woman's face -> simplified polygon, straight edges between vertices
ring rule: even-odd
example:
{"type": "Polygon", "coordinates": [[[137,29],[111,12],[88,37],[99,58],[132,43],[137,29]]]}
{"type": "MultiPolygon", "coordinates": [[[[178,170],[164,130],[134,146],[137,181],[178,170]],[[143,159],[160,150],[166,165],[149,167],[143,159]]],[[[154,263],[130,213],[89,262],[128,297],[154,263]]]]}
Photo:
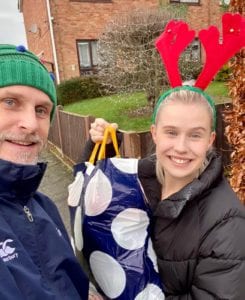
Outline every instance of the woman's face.
{"type": "Polygon", "coordinates": [[[164,104],[159,110],[156,124],[151,126],[151,131],[153,139],[156,145],[156,155],[164,171],[165,180],[177,180],[185,185],[192,181],[197,175],[205,159],[207,150],[212,146],[215,137],[215,133],[211,131],[211,124],[210,115],[207,109],[203,104],[191,103],[186,104],[176,101],[171,101],[164,104]]]}

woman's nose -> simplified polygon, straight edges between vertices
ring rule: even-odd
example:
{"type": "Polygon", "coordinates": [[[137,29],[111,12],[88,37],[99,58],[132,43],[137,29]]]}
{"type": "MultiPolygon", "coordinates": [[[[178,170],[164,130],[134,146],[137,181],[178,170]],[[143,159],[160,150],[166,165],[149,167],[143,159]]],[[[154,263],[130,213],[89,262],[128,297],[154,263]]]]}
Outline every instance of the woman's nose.
{"type": "Polygon", "coordinates": [[[186,137],[184,136],[179,136],[175,141],[175,150],[178,152],[185,152],[187,149],[186,137]]]}

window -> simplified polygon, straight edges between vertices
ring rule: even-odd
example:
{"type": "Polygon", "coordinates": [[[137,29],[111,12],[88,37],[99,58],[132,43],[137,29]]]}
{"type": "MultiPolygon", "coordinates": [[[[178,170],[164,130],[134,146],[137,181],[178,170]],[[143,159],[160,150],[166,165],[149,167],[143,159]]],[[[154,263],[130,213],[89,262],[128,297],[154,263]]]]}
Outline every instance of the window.
{"type": "Polygon", "coordinates": [[[81,74],[92,74],[96,72],[96,68],[98,64],[97,49],[97,41],[95,40],[86,40],[82,41],[78,41],[77,44],[78,54],[81,74]]]}
{"type": "Polygon", "coordinates": [[[200,4],[200,0],[170,0],[170,3],[180,3],[195,4],[200,4]]]}
{"type": "Polygon", "coordinates": [[[188,61],[200,61],[201,59],[200,41],[199,40],[197,37],[187,48],[184,53],[185,60],[188,61]]]}
{"type": "Polygon", "coordinates": [[[224,6],[229,6],[230,2],[230,0],[220,0],[220,5],[226,7],[224,6]]]}

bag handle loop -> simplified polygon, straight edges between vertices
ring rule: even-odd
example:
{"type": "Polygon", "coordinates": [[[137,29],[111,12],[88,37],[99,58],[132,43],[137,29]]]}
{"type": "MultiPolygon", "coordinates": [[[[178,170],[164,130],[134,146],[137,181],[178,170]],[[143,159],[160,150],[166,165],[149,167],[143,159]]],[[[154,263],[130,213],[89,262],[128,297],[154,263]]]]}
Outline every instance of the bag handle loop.
{"type": "Polygon", "coordinates": [[[105,154],[106,147],[106,143],[110,135],[112,142],[116,155],[116,157],[121,157],[119,151],[118,143],[116,135],[116,129],[110,125],[108,125],[105,129],[103,140],[100,142],[96,142],[95,146],[94,146],[93,150],[89,159],[89,163],[94,164],[96,155],[98,152],[98,160],[105,159],[106,155],[105,154]]]}

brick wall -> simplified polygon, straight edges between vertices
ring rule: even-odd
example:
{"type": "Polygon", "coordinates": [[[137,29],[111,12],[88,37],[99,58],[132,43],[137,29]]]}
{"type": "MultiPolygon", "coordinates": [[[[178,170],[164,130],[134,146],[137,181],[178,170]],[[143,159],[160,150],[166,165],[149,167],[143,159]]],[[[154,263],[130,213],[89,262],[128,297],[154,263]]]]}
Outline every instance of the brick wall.
{"type": "Polygon", "coordinates": [[[48,20],[46,5],[46,0],[22,0],[23,5],[22,7],[24,18],[25,29],[27,38],[28,48],[32,51],[37,55],[43,53],[39,56],[47,62],[45,64],[50,71],[52,71],[52,67],[49,62],[53,63],[53,56],[52,51],[50,34],[48,20]]]}
{"type": "MultiPolygon", "coordinates": [[[[84,2],[65,0],[51,0],[50,2],[53,20],[53,25],[56,49],[60,76],[61,81],[73,77],[80,76],[79,68],[78,55],[76,45],[76,40],[89,39],[98,39],[110,18],[126,13],[137,8],[147,7],[151,8],[158,7],[160,0],[114,0],[111,2],[84,2]]],[[[23,4],[23,12],[29,49],[38,54],[42,51],[44,51],[43,59],[53,62],[52,50],[46,5],[46,0],[22,0],[23,4]],[[31,24],[37,24],[37,33],[30,32],[31,24]]],[[[187,5],[187,11],[188,21],[193,29],[197,29],[205,27],[211,24],[219,25],[221,9],[218,0],[200,0],[200,5],[187,5]]],[[[170,1],[167,0],[161,0],[162,3],[170,1]]]]}
{"type": "Polygon", "coordinates": [[[188,12],[187,16],[188,22],[193,29],[198,30],[201,28],[204,28],[209,26],[212,25],[220,26],[220,18],[222,10],[220,5],[219,4],[219,0],[200,0],[200,5],[195,5],[189,6],[188,12]]]}
{"type": "Polygon", "coordinates": [[[87,39],[98,39],[109,19],[113,16],[122,14],[132,9],[139,7],[157,7],[157,0],[142,0],[138,1],[126,0],[113,0],[113,2],[104,3],[74,2],[67,0],[57,0],[52,2],[52,11],[54,18],[54,29],[57,46],[57,53],[60,69],[60,77],[63,79],[67,79],[75,76],[79,76],[78,57],[76,45],[76,40],[87,39]]]}

